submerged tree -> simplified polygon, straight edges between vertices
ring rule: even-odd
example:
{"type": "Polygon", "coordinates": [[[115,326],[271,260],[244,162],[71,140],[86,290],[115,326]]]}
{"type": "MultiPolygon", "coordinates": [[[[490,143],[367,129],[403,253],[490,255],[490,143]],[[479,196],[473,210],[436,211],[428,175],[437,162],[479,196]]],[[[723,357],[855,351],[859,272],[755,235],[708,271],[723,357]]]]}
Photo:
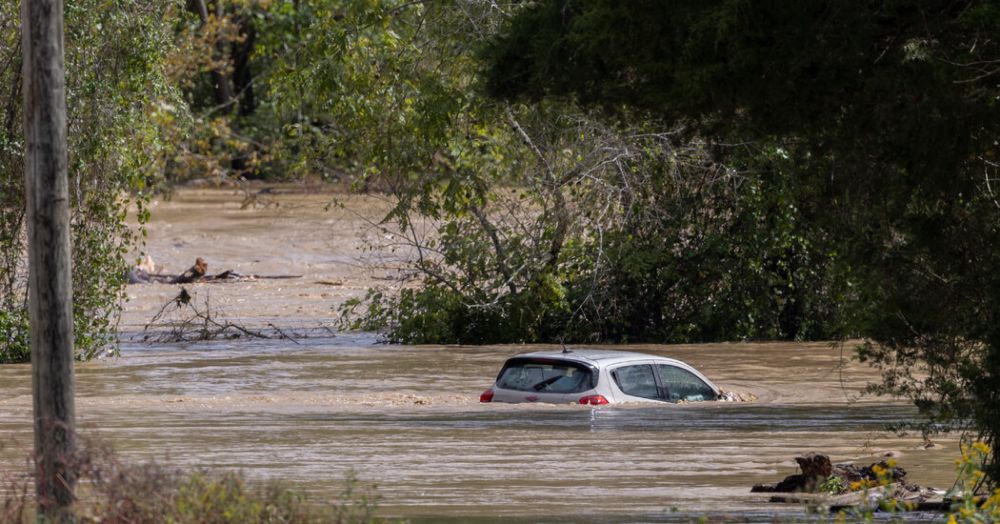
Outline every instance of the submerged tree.
{"type": "MultiPolygon", "coordinates": [[[[858,291],[850,306],[858,315],[857,331],[871,340],[858,353],[883,371],[884,382],[874,390],[908,396],[934,421],[965,428],[969,422],[994,449],[1000,430],[1000,330],[993,316],[1000,302],[1000,204],[996,196],[999,122],[996,79],[1000,69],[1000,4],[994,1],[875,2],[860,6],[831,2],[796,2],[728,0],[709,2],[630,2],[555,0],[539,3],[515,17],[488,53],[492,63],[487,80],[492,93],[505,98],[573,97],[615,115],[623,106],[685,121],[716,141],[749,142],[749,158],[778,147],[788,159],[786,176],[801,207],[797,218],[817,226],[841,256],[841,267],[858,291]]],[[[1000,476],[1000,461],[994,453],[986,471],[994,483],[1000,476]]],[[[718,150],[720,161],[737,161],[745,152],[718,150]]]]}

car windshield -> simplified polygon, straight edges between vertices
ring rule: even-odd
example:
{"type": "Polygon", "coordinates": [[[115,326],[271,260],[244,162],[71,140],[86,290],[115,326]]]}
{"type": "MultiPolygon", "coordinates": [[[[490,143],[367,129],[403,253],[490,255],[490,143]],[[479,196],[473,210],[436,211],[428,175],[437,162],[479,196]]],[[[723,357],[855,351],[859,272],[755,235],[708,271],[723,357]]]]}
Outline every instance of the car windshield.
{"type": "Polygon", "coordinates": [[[497,383],[499,388],[521,391],[551,393],[574,393],[584,391],[597,386],[594,374],[587,366],[575,362],[547,359],[518,358],[509,360],[505,365],[498,378],[497,383]]]}

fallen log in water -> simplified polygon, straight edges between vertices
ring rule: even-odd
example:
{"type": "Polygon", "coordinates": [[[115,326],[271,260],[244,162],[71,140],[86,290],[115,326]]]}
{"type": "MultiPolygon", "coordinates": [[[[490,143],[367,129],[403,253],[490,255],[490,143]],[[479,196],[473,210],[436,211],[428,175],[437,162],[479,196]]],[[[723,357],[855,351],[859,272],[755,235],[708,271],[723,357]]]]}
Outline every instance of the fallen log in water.
{"type": "Polygon", "coordinates": [[[177,275],[167,275],[154,272],[154,267],[151,259],[147,257],[143,264],[131,269],[127,276],[128,284],[159,283],[176,284],[249,281],[268,279],[292,279],[301,278],[303,275],[268,275],[244,274],[230,269],[214,275],[207,274],[208,264],[200,257],[196,258],[195,264],[185,271],[177,275]]]}
{"type": "Polygon", "coordinates": [[[875,509],[887,504],[899,510],[948,510],[951,503],[941,498],[943,492],[930,488],[907,483],[905,470],[891,462],[882,461],[863,467],[848,463],[832,464],[827,455],[810,453],[805,456],[795,458],[801,472],[786,477],[776,484],[759,484],[752,487],[751,493],[773,493],[768,502],[804,504],[813,507],[827,507],[834,511],[856,508],[875,509]]]}

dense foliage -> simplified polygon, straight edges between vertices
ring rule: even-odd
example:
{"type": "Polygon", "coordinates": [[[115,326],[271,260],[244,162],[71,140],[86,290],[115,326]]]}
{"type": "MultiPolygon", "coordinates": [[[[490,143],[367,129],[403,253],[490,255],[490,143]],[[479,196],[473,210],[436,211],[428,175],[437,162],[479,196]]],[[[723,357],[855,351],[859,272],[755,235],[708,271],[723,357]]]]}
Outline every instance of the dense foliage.
{"type": "MultiPolygon", "coordinates": [[[[479,52],[523,6],[466,0],[434,3],[382,0],[297,2],[194,1],[169,5],[157,13],[136,10],[132,15],[101,21],[96,13],[74,16],[68,23],[89,30],[117,31],[115,24],[154,24],[122,39],[122,47],[102,49],[98,55],[87,45],[119,46],[96,38],[67,41],[72,99],[96,98],[84,106],[102,114],[87,114],[91,120],[127,118],[143,131],[119,140],[121,129],[111,125],[72,129],[93,134],[84,143],[94,150],[72,144],[76,169],[107,170],[99,161],[115,161],[120,168],[100,189],[84,185],[83,198],[104,199],[103,226],[116,229],[78,239],[100,240],[119,251],[102,251],[106,263],[115,263],[91,274],[78,262],[80,283],[116,294],[127,233],[122,227],[123,196],[140,185],[207,177],[211,179],[317,177],[349,183],[354,189],[384,191],[396,208],[379,225],[392,245],[371,246],[383,251],[395,250],[397,262],[417,268],[422,285],[395,293],[374,289],[368,301],[347,304],[349,325],[384,331],[393,340],[406,342],[514,342],[539,340],[682,341],[826,338],[843,333],[848,317],[840,298],[851,290],[835,263],[839,256],[825,232],[799,216],[807,202],[787,174],[791,164],[785,148],[760,148],[757,153],[720,162],[718,150],[738,147],[716,144],[689,126],[636,112],[609,120],[570,100],[524,105],[484,96],[479,52]],[[118,72],[128,80],[102,92],[77,88],[74,56],[100,56],[134,68],[118,72]]],[[[102,333],[105,341],[116,313],[80,292],[80,334],[102,333]]],[[[23,308],[4,308],[14,347],[24,347],[23,308]]],[[[20,189],[18,175],[8,194],[17,213],[20,189]]],[[[16,270],[2,272],[14,286],[23,281],[16,270]]],[[[23,289],[4,294],[10,302],[23,301],[23,289]]],[[[19,242],[4,251],[18,264],[19,242]]],[[[19,239],[19,226],[12,226],[10,238],[19,239]]]]}
{"type": "MultiPolygon", "coordinates": [[[[164,26],[160,10],[142,2],[127,0],[83,0],[66,2],[66,57],[71,221],[76,349],[77,358],[89,359],[114,342],[127,265],[124,257],[137,238],[124,224],[129,202],[137,203],[140,217],[144,214],[142,202],[128,197],[157,175],[157,161],[166,150],[153,115],[156,103],[172,95],[160,71],[170,37],[169,27],[164,26]]],[[[3,116],[0,127],[0,362],[23,361],[29,358],[26,293],[21,56],[18,3],[7,2],[0,6],[0,108],[3,116]]]]}
{"type": "MultiPolygon", "coordinates": [[[[573,97],[613,114],[625,106],[684,120],[714,140],[751,142],[757,152],[778,146],[790,156],[784,179],[792,184],[806,229],[817,228],[841,257],[843,269],[857,291],[850,306],[859,313],[856,329],[871,340],[860,349],[860,357],[881,369],[885,380],[876,390],[906,395],[937,422],[963,427],[970,421],[991,446],[1000,434],[1000,332],[994,319],[1000,297],[1000,281],[996,272],[1000,234],[1000,205],[995,194],[998,118],[996,73],[1000,72],[1000,4],[992,1],[872,2],[861,6],[832,2],[749,2],[741,0],[706,2],[614,2],[542,1],[516,17],[488,53],[492,61],[488,83],[493,93],[506,98],[573,97]]],[[[1000,462],[994,453],[985,470],[992,479],[1000,478],[1000,462]]],[[[731,151],[719,160],[735,158],[731,151]]]]}
{"type": "MultiPolygon", "coordinates": [[[[697,341],[726,339],[827,338],[842,333],[847,319],[839,296],[848,288],[832,262],[838,257],[822,231],[798,220],[799,195],[784,172],[790,163],[779,147],[723,164],[715,159],[714,145],[682,126],[641,114],[628,114],[607,122],[567,99],[526,105],[486,97],[481,90],[477,52],[519,8],[479,2],[447,2],[424,6],[387,2],[362,18],[347,11],[316,51],[297,53],[299,70],[288,77],[287,87],[301,88],[310,106],[329,109],[326,151],[363,147],[345,155],[364,166],[358,186],[384,188],[398,205],[380,226],[394,239],[391,248],[409,255],[422,276],[421,286],[394,292],[374,289],[366,301],[350,302],[345,309],[351,327],[384,331],[392,341],[473,343],[572,340],[697,341]],[[314,64],[301,62],[301,56],[324,56],[314,64]]],[[[305,35],[321,33],[319,17],[305,35]]]]}

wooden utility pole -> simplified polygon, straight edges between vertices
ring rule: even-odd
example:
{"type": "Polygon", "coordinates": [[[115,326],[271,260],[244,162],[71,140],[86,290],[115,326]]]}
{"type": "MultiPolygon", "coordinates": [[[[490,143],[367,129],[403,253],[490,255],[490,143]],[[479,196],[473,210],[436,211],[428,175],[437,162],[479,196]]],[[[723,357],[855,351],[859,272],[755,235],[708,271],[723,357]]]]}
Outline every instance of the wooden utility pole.
{"type": "Polygon", "coordinates": [[[75,438],[75,418],[73,364],[73,334],[69,200],[67,165],[63,6],[63,0],[21,0],[25,136],[25,169],[29,262],[29,292],[32,357],[34,424],[36,467],[36,489],[40,516],[49,520],[61,521],[69,519],[68,506],[73,502],[75,438]]]}

